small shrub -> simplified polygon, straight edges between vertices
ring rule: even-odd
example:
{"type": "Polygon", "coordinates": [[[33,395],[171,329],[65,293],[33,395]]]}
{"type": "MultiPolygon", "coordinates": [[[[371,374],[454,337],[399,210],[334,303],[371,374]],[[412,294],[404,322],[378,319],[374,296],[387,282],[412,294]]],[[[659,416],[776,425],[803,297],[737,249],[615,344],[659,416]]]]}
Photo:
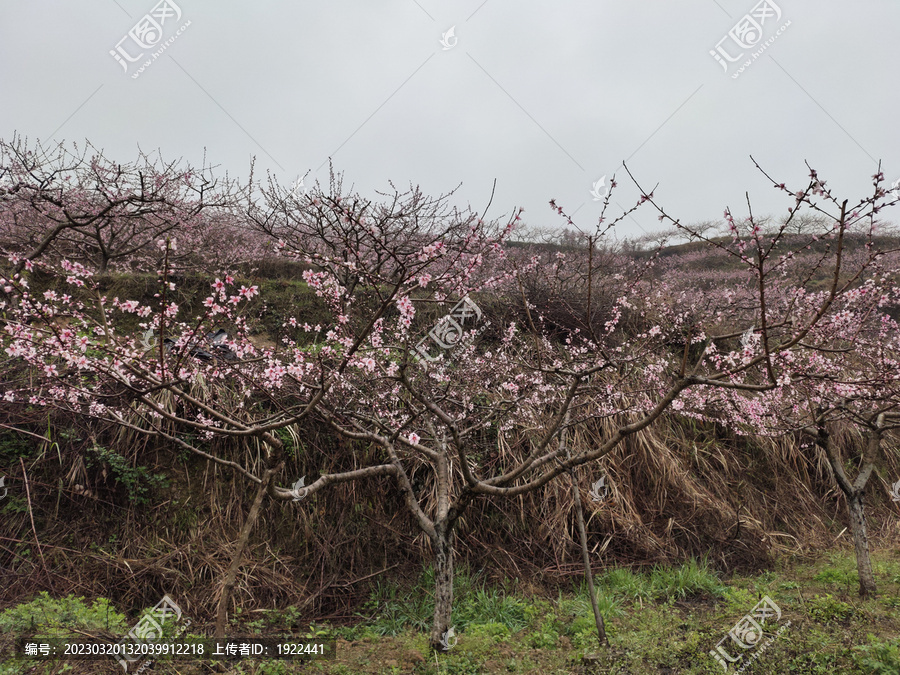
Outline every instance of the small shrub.
{"type": "Polygon", "coordinates": [[[8,609],[0,613],[0,632],[24,635],[39,631],[41,635],[49,637],[57,636],[61,637],[69,635],[72,628],[88,631],[99,630],[114,632],[126,629],[126,617],[113,610],[107,598],[98,598],[91,605],[86,604],[84,598],[72,595],[58,599],[51,598],[48,592],[44,591],[30,601],[8,609]]]}
{"type": "Polygon", "coordinates": [[[591,617],[579,616],[570,624],[566,628],[566,634],[571,637],[575,637],[582,633],[590,633],[596,640],[596,627],[595,620],[591,617]]]}
{"type": "Polygon", "coordinates": [[[169,484],[165,476],[160,474],[152,474],[143,466],[133,467],[127,459],[118,453],[105,447],[95,446],[90,449],[85,464],[90,467],[101,465],[105,465],[117,485],[124,488],[131,503],[138,506],[149,505],[151,489],[166,488],[169,484]]]}
{"type": "Polygon", "coordinates": [[[551,620],[547,620],[536,630],[530,633],[526,638],[526,642],[531,648],[538,649],[550,649],[555,647],[559,638],[559,633],[555,621],[551,620]]]}
{"type": "MultiPolygon", "coordinates": [[[[99,598],[88,606],[84,598],[71,595],[59,599],[51,598],[45,590],[30,601],[0,612],[0,652],[11,650],[16,638],[37,635],[44,637],[82,637],[74,629],[88,633],[98,631],[121,632],[127,630],[126,617],[112,609],[107,598],[99,598]]],[[[0,675],[18,675],[25,672],[29,672],[34,663],[21,657],[13,657],[0,664],[0,675]]],[[[57,666],[52,661],[42,664],[47,668],[39,672],[61,673],[72,669],[71,664],[61,663],[57,666]]]]}

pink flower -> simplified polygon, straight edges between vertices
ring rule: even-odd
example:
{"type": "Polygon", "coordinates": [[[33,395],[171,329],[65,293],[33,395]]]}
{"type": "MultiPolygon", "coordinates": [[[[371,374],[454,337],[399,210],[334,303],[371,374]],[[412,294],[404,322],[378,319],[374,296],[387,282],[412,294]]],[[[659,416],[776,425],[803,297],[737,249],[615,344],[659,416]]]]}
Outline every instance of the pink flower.
{"type": "Polygon", "coordinates": [[[397,306],[401,314],[401,322],[405,329],[410,326],[415,315],[415,309],[412,302],[407,295],[397,299],[397,306]]]}
{"type": "Polygon", "coordinates": [[[420,438],[417,434],[413,433],[409,435],[409,442],[414,445],[418,444],[421,439],[420,438]]]}

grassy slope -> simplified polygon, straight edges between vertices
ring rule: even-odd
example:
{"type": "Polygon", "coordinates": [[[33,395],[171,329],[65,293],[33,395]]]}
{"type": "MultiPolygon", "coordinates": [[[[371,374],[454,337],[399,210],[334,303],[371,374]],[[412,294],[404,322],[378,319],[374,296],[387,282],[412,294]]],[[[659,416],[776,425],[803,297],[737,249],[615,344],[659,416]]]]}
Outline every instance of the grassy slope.
{"type": "MultiPolygon", "coordinates": [[[[710,674],[722,670],[707,653],[766,594],[783,610],[779,621],[767,623],[762,645],[782,627],[787,626],[745,673],[900,673],[900,552],[882,551],[874,557],[881,596],[863,602],[857,598],[853,554],[845,550],[813,558],[784,560],[771,571],[757,576],[736,576],[724,582],[697,563],[639,574],[617,567],[598,578],[611,646],[598,649],[590,610],[584,589],[547,599],[513,583],[488,588],[466,574],[459,575],[454,619],[460,641],[446,654],[431,655],[426,648],[429,607],[427,572],[416,587],[402,591],[391,585],[377,586],[363,612],[368,618],[347,626],[297,624],[294,611],[264,612],[233,620],[232,632],[248,635],[322,635],[337,638],[337,659],[304,665],[298,662],[245,660],[229,664],[227,672],[254,675],[309,672],[336,675],[407,673],[427,674],[534,673],[710,674]]],[[[23,672],[56,673],[63,662],[43,662],[30,672],[31,663],[6,659],[0,675],[23,672]]],[[[210,672],[211,662],[156,663],[153,672],[188,673],[210,672]]],[[[116,672],[107,661],[70,663],[70,673],[116,672]]],[[[87,634],[100,617],[75,612],[84,619],[78,625],[87,634]]],[[[11,629],[12,613],[0,614],[0,629],[11,629]]],[[[759,648],[745,652],[748,660],[759,648]]],[[[60,622],[75,625],[71,617],[60,622]]]]}

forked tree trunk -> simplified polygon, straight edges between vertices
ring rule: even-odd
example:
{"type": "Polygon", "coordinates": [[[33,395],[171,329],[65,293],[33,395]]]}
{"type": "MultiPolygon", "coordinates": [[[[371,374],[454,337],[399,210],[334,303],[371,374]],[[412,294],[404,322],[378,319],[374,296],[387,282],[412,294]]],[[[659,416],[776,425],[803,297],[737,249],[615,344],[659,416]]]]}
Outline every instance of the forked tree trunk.
{"type": "Polygon", "coordinates": [[[856,556],[859,581],[859,595],[863,597],[874,596],[877,591],[871,563],[863,501],[863,490],[857,490],[848,500],[848,507],[851,529],[854,541],[856,556]]]}
{"type": "Polygon", "coordinates": [[[275,474],[275,470],[266,470],[238,540],[236,551],[226,574],[217,610],[217,616],[215,628],[215,637],[220,639],[225,637],[227,610],[243,556],[246,550],[251,533],[258,519],[261,505],[269,483],[275,474]]]}
{"type": "Polygon", "coordinates": [[[859,582],[859,596],[864,597],[874,596],[877,590],[871,562],[863,499],[866,485],[874,469],[874,463],[880,449],[882,416],[866,431],[866,444],[862,457],[862,469],[852,484],[844,471],[842,460],[823,423],[818,424],[817,442],[825,451],[839,487],[847,499],[849,521],[855,549],[859,582]]]}
{"type": "Polygon", "coordinates": [[[434,651],[446,651],[454,645],[456,640],[455,636],[450,633],[453,596],[453,542],[454,534],[452,525],[445,520],[434,523],[435,534],[432,540],[434,559],[435,593],[435,605],[432,632],[430,638],[430,645],[434,651]]]}

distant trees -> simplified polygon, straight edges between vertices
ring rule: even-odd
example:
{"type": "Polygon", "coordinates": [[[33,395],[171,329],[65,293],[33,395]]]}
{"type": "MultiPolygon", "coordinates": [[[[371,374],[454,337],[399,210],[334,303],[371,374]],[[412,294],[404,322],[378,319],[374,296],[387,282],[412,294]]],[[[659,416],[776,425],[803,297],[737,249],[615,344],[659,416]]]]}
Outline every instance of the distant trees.
{"type": "Polygon", "coordinates": [[[102,275],[113,265],[126,263],[153,270],[162,261],[157,242],[167,236],[181,239],[181,249],[170,248],[170,265],[191,252],[195,255],[203,241],[204,213],[234,205],[234,185],[228,181],[213,178],[212,167],[193,168],[176,161],[165,162],[142,152],[134,163],[124,165],[110,160],[88,143],[81,150],[75,144],[70,151],[63,144],[47,149],[37,142],[32,148],[23,137],[14,137],[12,141],[0,140],[0,190],[2,197],[0,216],[0,245],[17,256],[17,270],[21,271],[23,263],[51,253],[56,260],[64,258],[102,275]]]}

